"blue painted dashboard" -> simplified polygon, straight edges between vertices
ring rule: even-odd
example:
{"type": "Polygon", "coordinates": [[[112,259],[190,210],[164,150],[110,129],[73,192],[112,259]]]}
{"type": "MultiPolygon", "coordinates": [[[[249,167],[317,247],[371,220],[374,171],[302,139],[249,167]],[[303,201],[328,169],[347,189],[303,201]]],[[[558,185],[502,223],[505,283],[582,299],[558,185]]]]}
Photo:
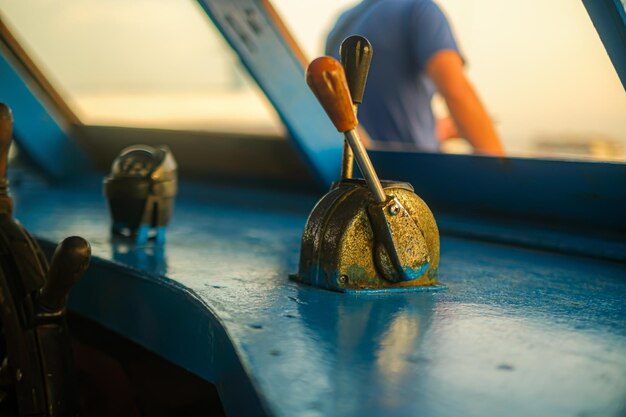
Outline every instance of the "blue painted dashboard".
{"type": "Polygon", "coordinates": [[[442,235],[441,279],[450,289],[440,293],[415,293],[360,296],[340,294],[301,285],[287,279],[297,268],[300,234],[317,195],[201,184],[183,183],[165,248],[136,248],[110,239],[108,211],[101,193],[101,177],[92,177],[78,184],[52,186],[17,175],[13,187],[19,219],[42,240],[55,243],[72,231],[90,240],[96,258],[83,281],[72,291],[70,307],[217,385],[228,415],[315,416],[383,415],[388,416],[466,416],[535,415],[566,416],[624,415],[626,408],[626,269],[621,263],[442,235]]]}
{"type": "MultiPolygon", "coordinates": [[[[139,248],[109,238],[110,219],[101,190],[101,176],[84,168],[84,180],[53,185],[27,171],[12,172],[12,192],[16,201],[16,216],[48,247],[70,234],[79,234],[90,240],[95,257],[86,276],[72,292],[69,307],[215,384],[229,416],[458,416],[613,416],[626,414],[626,170],[623,164],[487,158],[395,152],[373,152],[372,159],[382,177],[409,181],[432,208],[442,232],[441,280],[449,291],[361,296],[334,293],[297,284],[287,278],[297,270],[300,238],[308,213],[321,195],[210,183],[183,182],[165,248],[139,248]]],[[[320,183],[329,184],[338,170],[341,142],[302,82],[301,69],[258,0],[200,1],[278,110],[290,132],[293,142],[320,183]],[[257,14],[264,29],[256,32],[246,19],[257,14]],[[272,71],[279,64],[284,71],[272,71]]],[[[67,169],[85,164],[65,125],[5,56],[0,61],[0,98],[14,106],[18,144],[52,176],[62,177],[67,169]]]]}

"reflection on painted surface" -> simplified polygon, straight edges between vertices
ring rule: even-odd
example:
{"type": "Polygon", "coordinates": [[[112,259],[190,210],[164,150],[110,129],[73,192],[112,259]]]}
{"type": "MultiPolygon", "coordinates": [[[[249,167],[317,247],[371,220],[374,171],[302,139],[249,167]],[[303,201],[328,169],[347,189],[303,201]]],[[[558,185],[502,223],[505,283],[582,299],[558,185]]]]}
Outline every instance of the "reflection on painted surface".
{"type": "Polygon", "coordinates": [[[391,319],[388,330],[384,333],[382,339],[379,343],[378,352],[376,363],[380,377],[388,379],[385,385],[385,390],[381,392],[382,400],[390,406],[393,406],[403,399],[397,397],[401,391],[401,386],[410,382],[407,378],[411,370],[407,366],[407,358],[411,357],[418,348],[415,343],[420,331],[420,315],[415,315],[411,316],[406,312],[401,312],[391,319]]]}
{"type": "Polygon", "coordinates": [[[165,275],[167,272],[167,262],[165,254],[165,247],[160,245],[156,245],[151,241],[147,246],[137,247],[131,239],[111,236],[111,255],[114,260],[123,264],[130,264],[135,265],[139,269],[146,272],[158,275],[165,275]]]}
{"type": "Polygon", "coordinates": [[[399,384],[406,382],[407,371],[406,364],[406,358],[410,356],[415,350],[415,341],[419,333],[419,316],[411,317],[405,312],[401,312],[394,317],[390,317],[389,329],[385,333],[379,343],[378,352],[378,356],[375,361],[380,374],[389,381],[389,390],[383,394],[387,398],[394,395],[399,384]]]}

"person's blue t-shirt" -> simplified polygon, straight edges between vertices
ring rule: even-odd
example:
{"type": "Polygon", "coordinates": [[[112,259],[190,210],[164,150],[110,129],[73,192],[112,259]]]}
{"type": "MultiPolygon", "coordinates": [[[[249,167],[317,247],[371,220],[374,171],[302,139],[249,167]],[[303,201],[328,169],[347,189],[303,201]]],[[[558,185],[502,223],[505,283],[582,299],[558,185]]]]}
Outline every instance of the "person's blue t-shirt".
{"type": "Polygon", "coordinates": [[[430,0],[366,0],[342,14],[327,39],[326,54],[338,57],[341,41],[351,35],[362,35],[370,41],[373,47],[373,57],[363,101],[359,108],[359,120],[374,141],[401,142],[411,144],[424,151],[439,151],[439,143],[435,134],[435,122],[431,107],[435,86],[423,69],[428,61],[436,52],[448,49],[459,51],[447,19],[438,6],[430,0]]]}

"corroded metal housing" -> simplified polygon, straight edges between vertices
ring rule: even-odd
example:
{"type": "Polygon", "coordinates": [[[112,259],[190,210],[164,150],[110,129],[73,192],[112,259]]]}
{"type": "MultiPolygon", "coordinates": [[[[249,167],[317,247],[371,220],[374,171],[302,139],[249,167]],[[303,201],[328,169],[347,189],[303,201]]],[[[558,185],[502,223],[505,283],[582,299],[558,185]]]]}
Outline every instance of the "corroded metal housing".
{"type": "Polygon", "coordinates": [[[409,280],[395,279],[381,247],[380,234],[376,232],[376,219],[372,217],[374,204],[371,193],[363,180],[348,179],[338,182],[315,206],[308,218],[302,238],[299,271],[292,279],[311,285],[342,292],[434,290],[444,288],[437,283],[439,256],[439,233],[433,214],[425,203],[414,193],[411,185],[403,182],[382,181],[389,202],[397,201],[402,209],[399,215],[388,209],[391,205],[379,206],[396,244],[397,254],[404,268],[415,272],[409,280]]]}

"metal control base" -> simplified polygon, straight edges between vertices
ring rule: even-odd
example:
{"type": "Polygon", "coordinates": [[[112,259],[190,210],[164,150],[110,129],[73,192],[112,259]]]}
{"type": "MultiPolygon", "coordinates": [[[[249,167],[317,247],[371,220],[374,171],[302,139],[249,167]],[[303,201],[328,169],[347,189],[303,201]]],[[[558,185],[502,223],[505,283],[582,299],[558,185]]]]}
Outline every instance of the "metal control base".
{"type": "Polygon", "coordinates": [[[401,215],[393,214],[372,202],[371,194],[363,180],[351,179],[335,183],[332,188],[317,204],[309,216],[302,238],[299,273],[291,276],[293,280],[313,286],[346,293],[378,294],[388,292],[437,291],[447,288],[437,282],[439,259],[439,234],[435,220],[429,208],[414,192],[410,183],[383,181],[382,185],[390,202],[397,201],[402,207],[401,215]],[[409,280],[390,275],[379,253],[381,249],[380,234],[375,231],[376,225],[372,207],[384,214],[393,239],[411,243],[397,246],[398,256],[404,260],[403,267],[409,271],[409,280]],[[407,222],[414,223],[414,228],[403,227],[407,222]]]}

